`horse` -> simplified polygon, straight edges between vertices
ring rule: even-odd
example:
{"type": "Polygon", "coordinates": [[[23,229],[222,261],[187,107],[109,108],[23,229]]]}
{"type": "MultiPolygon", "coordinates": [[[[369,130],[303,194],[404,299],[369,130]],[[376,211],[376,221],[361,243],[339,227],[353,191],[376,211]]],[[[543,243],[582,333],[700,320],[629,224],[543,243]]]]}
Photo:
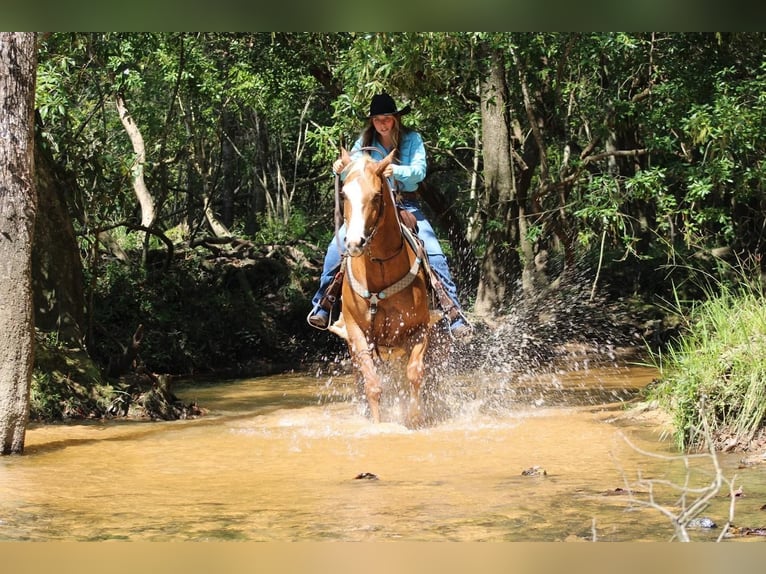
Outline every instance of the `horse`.
{"type": "Polygon", "coordinates": [[[346,267],[341,290],[342,316],[329,330],[346,339],[353,366],[363,385],[370,416],[375,423],[380,422],[380,401],[382,390],[382,378],[376,364],[381,358],[381,348],[402,356],[406,362],[405,376],[409,384],[408,426],[419,426],[421,418],[421,387],[424,381],[432,315],[430,308],[430,293],[424,252],[418,241],[408,240],[391,187],[383,173],[394,157],[393,151],[380,162],[363,153],[352,162],[347,150],[341,149],[346,175],[342,188],[343,214],[346,230],[343,263],[346,267]]]}

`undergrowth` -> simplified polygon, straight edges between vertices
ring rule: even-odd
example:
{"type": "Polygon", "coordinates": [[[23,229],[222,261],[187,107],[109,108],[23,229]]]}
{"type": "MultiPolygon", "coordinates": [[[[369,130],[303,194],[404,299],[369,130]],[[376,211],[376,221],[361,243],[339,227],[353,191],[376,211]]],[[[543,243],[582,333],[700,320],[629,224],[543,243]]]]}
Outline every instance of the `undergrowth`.
{"type": "Polygon", "coordinates": [[[731,449],[737,447],[745,449],[763,427],[766,413],[766,304],[760,286],[743,282],[736,286],[719,283],[715,293],[711,292],[704,301],[695,305],[685,314],[687,318],[685,328],[679,337],[661,353],[653,355],[653,362],[660,372],[660,381],[649,390],[650,398],[658,400],[659,404],[672,415],[675,441],[680,450],[695,450],[702,447],[704,441],[698,430],[707,424],[717,448],[731,449]],[[700,405],[705,402],[704,414],[700,405]]]}

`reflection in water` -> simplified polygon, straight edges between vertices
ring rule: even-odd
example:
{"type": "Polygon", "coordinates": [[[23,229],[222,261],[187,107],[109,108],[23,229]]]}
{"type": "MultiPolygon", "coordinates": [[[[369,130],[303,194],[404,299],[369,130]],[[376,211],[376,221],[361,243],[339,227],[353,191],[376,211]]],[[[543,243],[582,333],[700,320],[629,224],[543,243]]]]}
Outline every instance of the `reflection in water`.
{"type": "MultiPolygon", "coordinates": [[[[620,436],[624,432],[636,446],[651,452],[672,454],[672,447],[655,425],[634,420],[619,423],[623,402],[651,380],[655,373],[639,367],[582,371],[521,381],[454,380],[445,391],[440,419],[424,429],[410,430],[395,420],[395,400],[388,403],[389,420],[376,426],[368,421],[349,377],[282,376],[182,388],[177,394],[211,410],[208,416],[195,420],[167,422],[116,422],[45,426],[29,429],[25,456],[0,459],[0,540],[129,540],[376,541],[382,540],[439,541],[670,540],[674,530],[658,511],[640,505],[621,492],[640,476],[682,482],[687,474],[682,463],[650,458],[634,450],[620,436]],[[536,465],[547,471],[545,476],[522,476],[522,471],[536,465]],[[373,473],[378,480],[354,478],[363,473],[373,473]]],[[[737,474],[736,482],[749,496],[737,504],[737,524],[756,526],[766,487],[761,468],[736,470],[737,456],[721,457],[727,478],[737,474]]],[[[692,482],[708,483],[712,468],[708,461],[692,461],[692,482]]],[[[728,502],[723,492],[704,514],[725,523],[728,502]]],[[[717,532],[692,532],[693,540],[715,540],[717,532]]],[[[663,504],[676,504],[678,493],[657,493],[663,504]]],[[[646,492],[635,496],[647,501],[646,492]]]]}

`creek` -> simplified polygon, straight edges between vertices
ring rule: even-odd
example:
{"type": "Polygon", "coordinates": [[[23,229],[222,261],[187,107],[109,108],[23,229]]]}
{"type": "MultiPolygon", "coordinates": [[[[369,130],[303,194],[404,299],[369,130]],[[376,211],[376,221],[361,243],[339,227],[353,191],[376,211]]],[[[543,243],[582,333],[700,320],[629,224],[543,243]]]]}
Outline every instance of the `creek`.
{"type": "MultiPolygon", "coordinates": [[[[669,541],[674,527],[658,508],[676,510],[696,497],[689,493],[685,502],[669,484],[709,485],[714,471],[710,457],[681,458],[656,417],[628,416],[626,406],[657,374],[649,367],[615,365],[516,378],[493,375],[452,376],[443,387],[440,416],[421,429],[410,429],[396,420],[396,399],[382,403],[389,418],[376,425],[369,422],[350,375],[290,374],[211,383],[187,382],[177,386],[176,395],[207,410],[205,417],[167,422],[113,420],[30,426],[24,456],[0,459],[0,541],[388,541],[669,541]]],[[[741,526],[762,527],[766,494],[765,467],[739,467],[740,454],[722,454],[718,457],[724,476],[744,493],[736,499],[735,522],[741,526]]],[[[725,488],[715,496],[703,514],[723,526],[730,510],[729,491],[725,488]]],[[[693,541],[716,540],[718,529],[689,530],[693,541]]]]}

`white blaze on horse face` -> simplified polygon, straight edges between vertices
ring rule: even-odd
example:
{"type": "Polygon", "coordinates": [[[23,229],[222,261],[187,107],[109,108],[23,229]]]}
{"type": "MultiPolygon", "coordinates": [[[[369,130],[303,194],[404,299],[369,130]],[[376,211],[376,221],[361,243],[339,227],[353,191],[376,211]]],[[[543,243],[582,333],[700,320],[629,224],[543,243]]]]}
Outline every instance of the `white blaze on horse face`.
{"type": "Polygon", "coordinates": [[[344,186],[344,193],[347,199],[347,211],[346,248],[351,256],[357,256],[361,254],[366,239],[365,234],[365,222],[362,198],[362,190],[358,181],[354,180],[344,186]]]}

